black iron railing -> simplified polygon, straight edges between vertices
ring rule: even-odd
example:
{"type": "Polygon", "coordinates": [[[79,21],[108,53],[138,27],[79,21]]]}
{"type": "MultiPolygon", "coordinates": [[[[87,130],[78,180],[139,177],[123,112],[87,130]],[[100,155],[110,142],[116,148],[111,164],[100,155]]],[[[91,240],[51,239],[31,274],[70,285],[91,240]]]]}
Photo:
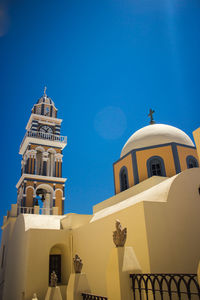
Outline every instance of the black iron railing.
{"type": "Polygon", "coordinates": [[[134,300],[142,300],[145,294],[147,300],[151,297],[155,300],[161,299],[159,300],[168,299],[170,300],[175,299],[200,299],[200,287],[198,283],[196,274],[131,274],[133,294],[134,300]]]}
{"type": "Polygon", "coordinates": [[[82,293],[83,300],[108,300],[108,298],[107,297],[97,296],[95,295],[82,293]]]}

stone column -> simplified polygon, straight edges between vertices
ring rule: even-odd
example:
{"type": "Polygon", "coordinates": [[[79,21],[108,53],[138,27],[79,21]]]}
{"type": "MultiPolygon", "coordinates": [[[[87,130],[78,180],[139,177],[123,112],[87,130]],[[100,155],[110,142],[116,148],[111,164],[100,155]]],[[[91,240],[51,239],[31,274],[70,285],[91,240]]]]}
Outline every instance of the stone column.
{"type": "Polygon", "coordinates": [[[32,168],[31,172],[32,174],[36,174],[36,153],[38,153],[34,150],[31,151],[32,163],[32,168]]]}
{"type": "Polygon", "coordinates": [[[43,170],[42,175],[46,176],[47,174],[47,165],[48,157],[49,153],[47,152],[43,152],[42,155],[43,153],[42,157],[43,163],[43,170]]]}
{"type": "Polygon", "coordinates": [[[22,160],[21,163],[21,175],[23,175],[24,171],[24,160],[22,160]]]}
{"type": "Polygon", "coordinates": [[[75,255],[75,258],[73,259],[74,265],[74,269],[75,273],[71,273],[67,287],[66,294],[66,299],[69,300],[82,300],[82,293],[89,293],[91,292],[86,275],[87,274],[81,273],[82,267],[83,265],[81,260],[78,255],[75,255]]]}
{"type": "MultiPolygon", "coordinates": [[[[23,207],[26,207],[26,186],[27,180],[24,180],[23,194],[23,207]]],[[[22,205],[21,204],[21,206],[22,206],[22,205]]]]}
{"type": "Polygon", "coordinates": [[[132,247],[124,247],[126,239],[126,235],[127,231],[125,227],[123,230],[120,223],[117,219],[116,224],[116,230],[113,234],[113,240],[116,246],[116,247],[111,250],[106,272],[107,296],[109,300],[132,300],[133,296],[132,291],[131,280],[129,277],[129,273],[141,273],[141,268],[136,256],[132,247]]]}

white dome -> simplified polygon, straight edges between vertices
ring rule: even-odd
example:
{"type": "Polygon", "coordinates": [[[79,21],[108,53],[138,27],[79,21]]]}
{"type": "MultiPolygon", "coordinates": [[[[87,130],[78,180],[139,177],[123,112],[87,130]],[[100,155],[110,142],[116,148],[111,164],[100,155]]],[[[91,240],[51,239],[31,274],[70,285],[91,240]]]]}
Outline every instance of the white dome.
{"type": "Polygon", "coordinates": [[[124,146],[121,152],[121,156],[119,157],[122,157],[132,150],[135,149],[157,145],[169,143],[173,142],[190,146],[194,146],[193,142],[192,141],[188,135],[181,130],[175,127],[169,125],[161,124],[153,124],[142,128],[134,133],[128,140],[124,146]]]}

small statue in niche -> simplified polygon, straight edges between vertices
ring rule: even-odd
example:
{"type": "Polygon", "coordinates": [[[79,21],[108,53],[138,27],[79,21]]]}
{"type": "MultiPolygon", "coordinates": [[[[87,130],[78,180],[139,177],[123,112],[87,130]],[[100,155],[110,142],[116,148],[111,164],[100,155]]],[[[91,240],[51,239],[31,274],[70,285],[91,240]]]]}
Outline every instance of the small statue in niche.
{"type": "Polygon", "coordinates": [[[35,294],[34,292],[32,300],[38,300],[36,292],[35,294]]]}
{"type": "Polygon", "coordinates": [[[54,270],[51,274],[50,286],[52,287],[56,287],[57,285],[57,283],[58,279],[56,274],[54,270]]]}
{"type": "Polygon", "coordinates": [[[81,273],[81,272],[83,265],[82,261],[78,255],[76,254],[74,259],[73,260],[75,273],[81,273]]]}
{"type": "Polygon", "coordinates": [[[124,247],[126,241],[127,235],[127,228],[122,229],[122,228],[121,224],[119,220],[116,220],[115,227],[116,225],[116,231],[113,232],[113,241],[117,248],[118,247],[124,247]]]}

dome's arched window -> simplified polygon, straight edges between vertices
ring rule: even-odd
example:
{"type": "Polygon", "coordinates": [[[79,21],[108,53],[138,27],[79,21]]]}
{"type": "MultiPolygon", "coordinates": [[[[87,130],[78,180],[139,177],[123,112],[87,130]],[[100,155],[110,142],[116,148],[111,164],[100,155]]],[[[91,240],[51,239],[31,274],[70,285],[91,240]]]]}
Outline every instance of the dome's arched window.
{"type": "Polygon", "coordinates": [[[149,158],[147,162],[147,165],[148,177],[157,176],[166,176],[165,168],[163,159],[161,157],[155,156],[150,158],[149,158]]]}
{"type": "Polygon", "coordinates": [[[120,190],[121,192],[129,188],[128,177],[128,172],[126,167],[122,167],[120,171],[120,190]]]}
{"type": "Polygon", "coordinates": [[[190,169],[188,168],[193,168],[198,167],[198,162],[196,158],[192,156],[187,156],[186,160],[187,164],[187,168],[190,169]]]}

